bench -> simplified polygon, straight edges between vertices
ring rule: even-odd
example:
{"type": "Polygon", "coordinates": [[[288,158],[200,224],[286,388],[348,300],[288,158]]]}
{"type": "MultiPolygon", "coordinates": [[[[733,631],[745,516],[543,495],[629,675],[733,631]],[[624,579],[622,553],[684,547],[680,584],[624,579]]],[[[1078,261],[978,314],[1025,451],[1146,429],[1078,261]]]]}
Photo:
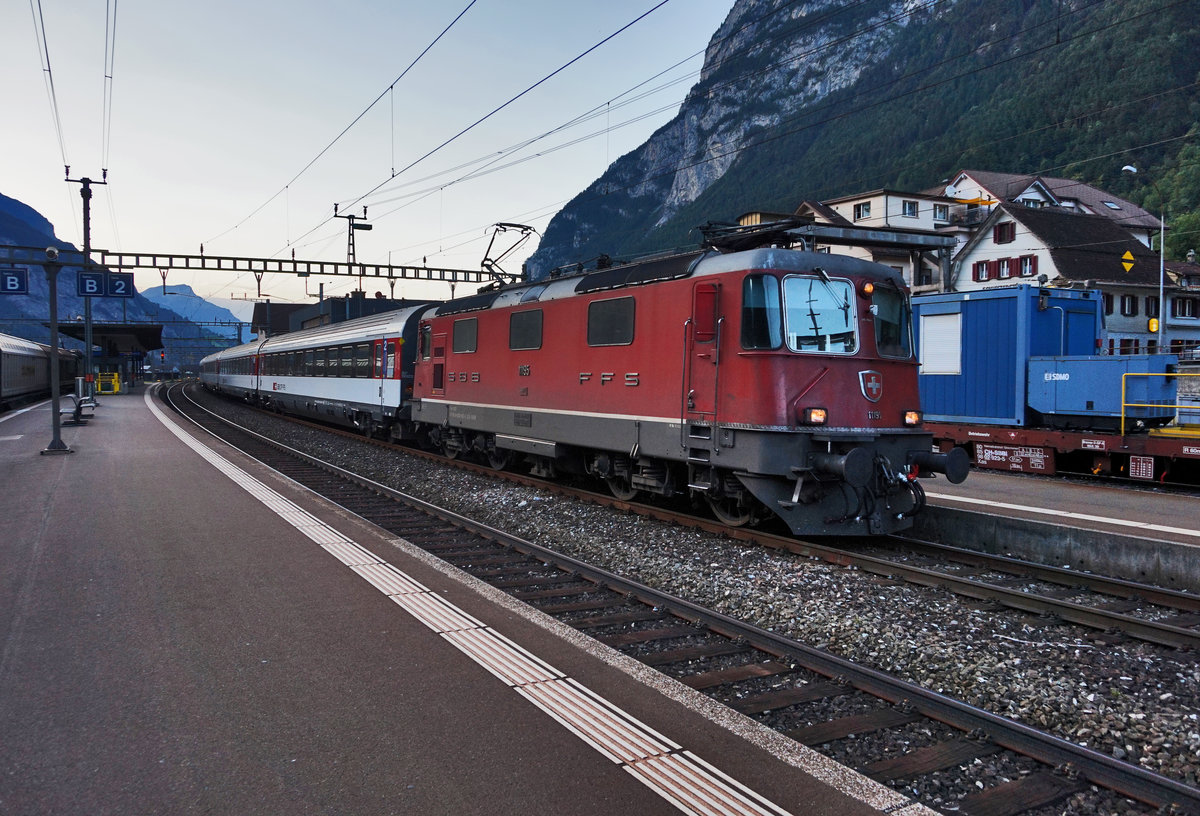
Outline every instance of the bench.
{"type": "Polygon", "coordinates": [[[96,404],[93,398],[87,397],[80,397],[74,394],[67,394],[63,396],[70,403],[60,405],[59,415],[70,415],[70,419],[63,421],[63,425],[87,425],[87,419],[92,417],[96,404]],[[88,412],[85,418],[84,411],[88,412]]]}

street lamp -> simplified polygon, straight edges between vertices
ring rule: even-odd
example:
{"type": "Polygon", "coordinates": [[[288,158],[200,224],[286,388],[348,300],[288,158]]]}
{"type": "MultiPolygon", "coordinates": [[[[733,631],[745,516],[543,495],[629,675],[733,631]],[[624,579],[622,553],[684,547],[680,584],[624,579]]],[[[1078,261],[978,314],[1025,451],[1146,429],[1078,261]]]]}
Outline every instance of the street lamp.
{"type": "MultiPolygon", "coordinates": [[[[1155,181],[1151,180],[1152,185],[1159,197],[1160,203],[1160,271],[1158,309],[1158,341],[1159,353],[1165,353],[1165,319],[1167,315],[1164,291],[1165,271],[1165,209],[1166,203],[1155,181]]],[[[1122,171],[1137,175],[1138,171],[1134,165],[1126,165],[1122,167],[1122,171]]]]}

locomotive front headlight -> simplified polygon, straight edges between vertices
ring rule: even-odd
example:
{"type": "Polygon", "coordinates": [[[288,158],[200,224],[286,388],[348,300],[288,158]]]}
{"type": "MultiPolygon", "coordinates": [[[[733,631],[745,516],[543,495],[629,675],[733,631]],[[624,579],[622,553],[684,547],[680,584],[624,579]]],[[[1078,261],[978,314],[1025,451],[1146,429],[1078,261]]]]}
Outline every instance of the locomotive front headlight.
{"type": "Polygon", "coordinates": [[[802,410],[801,423],[808,425],[824,425],[827,421],[827,410],[820,407],[809,407],[802,410]]]}
{"type": "Polygon", "coordinates": [[[873,282],[868,281],[861,284],[859,291],[861,296],[865,298],[870,298],[873,294],[875,290],[875,286],[873,282]]]}
{"type": "Polygon", "coordinates": [[[922,421],[922,417],[920,411],[910,410],[905,412],[904,417],[904,424],[909,427],[915,427],[920,425],[922,421]]]}

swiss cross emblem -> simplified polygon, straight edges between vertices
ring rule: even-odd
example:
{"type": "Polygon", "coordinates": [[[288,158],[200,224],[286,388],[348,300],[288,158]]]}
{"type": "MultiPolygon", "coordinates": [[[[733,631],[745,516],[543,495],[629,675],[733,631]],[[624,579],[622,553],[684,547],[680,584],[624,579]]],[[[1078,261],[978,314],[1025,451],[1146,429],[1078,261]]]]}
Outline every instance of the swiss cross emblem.
{"type": "Polygon", "coordinates": [[[882,376],[879,372],[871,370],[859,372],[860,387],[863,395],[866,399],[872,402],[878,402],[882,396],[883,388],[883,380],[882,376]]]}

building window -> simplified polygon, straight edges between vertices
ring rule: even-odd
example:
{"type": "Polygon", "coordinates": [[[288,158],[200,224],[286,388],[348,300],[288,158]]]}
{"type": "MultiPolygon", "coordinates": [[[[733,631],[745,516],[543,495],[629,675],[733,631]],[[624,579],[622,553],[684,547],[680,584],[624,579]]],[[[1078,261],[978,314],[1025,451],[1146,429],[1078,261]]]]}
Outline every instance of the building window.
{"type": "Polygon", "coordinates": [[[870,218],[871,214],[871,206],[870,202],[862,202],[864,203],[855,204],[853,210],[853,216],[856,221],[870,218]]]}
{"type": "Polygon", "coordinates": [[[1032,255],[1026,255],[1019,258],[1020,275],[1023,277],[1033,277],[1037,272],[1037,257],[1032,255]]]}
{"type": "Polygon", "coordinates": [[[1007,258],[1003,258],[998,261],[998,275],[1000,279],[1006,279],[1012,277],[1015,259],[1007,258]]]}
{"type": "Polygon", "coordinates": [[[1145,313],[1147,317],[1159,317],[1159,302],[1157,294],[1145,297],[1145,313]]]}
{"type": "Polygon", "coordinates": [[[993,242],[997,244],[1008,243],[1015,240],[1015,222],[1005,222],[996,224],[993,229],[993,242]]]}
{"type": "Polygon", "coordinates": [[[983,282],[989,280],[988,269],[988,262],[984,261],[977,261],[973,266],[973,279],[978,282],[983,282]]]}
{"type": "Polygon", "coordinates": [[[906,217],[918,217],[918,202],[911,200],[902,200],[902,215],[906,217]]]}
{"type": "Polygon", "coordinates": [[[945,204],[934,204],[933,209],[933,217],[935,221],[949,221],[949,205],[945,204]]]}
{"type": "Polygon", "coordinates": [[[1198,305],[1200,298],[1190,297],[1182,297],[1176,296],[1171,299],[1171,316],[1181,318],[1196,318],[1200,312],[1198,305]]]}
{"type": "Polygon", "coordinates": [[[1114,299],[1112,293],[1103,293],[1102,297],[1103,301],[1105,315],[1112,315],[1114,312],[1114,299]]]}
{"type": "Polygon", "coordinates": [[[1120,307],[1121,315],[1127,317],[1133,317],[1138,315],[1138,298],[1134,295],[1125,294],[1121,296],[1120,307]]]}
{"type": "Polygon", "coordinates": [[[1138,341],[1133,338],[1122,338],[1120,341],[1120,354],[1125,355],[1132,355],[1138,353],[1138,341]]]}

